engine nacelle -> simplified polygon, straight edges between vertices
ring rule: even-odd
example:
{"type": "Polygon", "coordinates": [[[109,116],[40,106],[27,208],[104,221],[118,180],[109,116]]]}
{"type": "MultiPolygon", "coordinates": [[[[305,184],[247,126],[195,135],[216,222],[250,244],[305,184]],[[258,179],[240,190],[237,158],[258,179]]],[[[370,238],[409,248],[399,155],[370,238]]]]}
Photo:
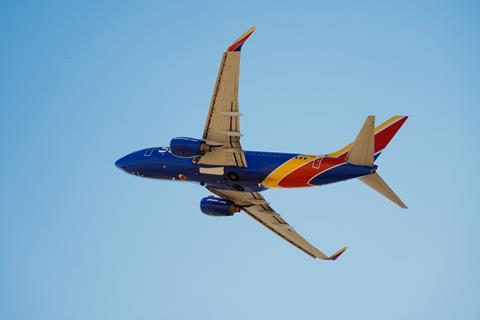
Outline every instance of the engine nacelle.
{"type": "Polygon", "coordinates": [[[193,138],[185,137],[179,137],[171,140],[170,145],[170,149],[172,154],[179,157],[194,157],[202,155],[209,151],[210,151],[210,147],[205,143],[205,141],[193,138]]]}
{"type": "Polygon", "coordinates": [[[232,201],[217,197],[206,197],[201,200],[200,205],[201,211],[205,214],[211,216],[232,216],[235,212],[239,212],[240,208],[232,202],[232,201]]]}

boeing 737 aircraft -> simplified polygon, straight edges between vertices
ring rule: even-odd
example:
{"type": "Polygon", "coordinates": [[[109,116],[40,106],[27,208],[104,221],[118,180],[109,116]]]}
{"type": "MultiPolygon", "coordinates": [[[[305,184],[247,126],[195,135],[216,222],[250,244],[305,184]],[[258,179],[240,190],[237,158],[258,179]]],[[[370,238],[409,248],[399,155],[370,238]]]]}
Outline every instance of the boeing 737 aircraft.
{"type": "Polygon", "coordinates": [[[375,116],[368,116],[364,124],[353,143],[335,152],[319,155],[249,151],[244,150],[241,145],[240,119],[241,115],[238,100],[239,71],[241,48],[254,31],[254,26],[226,49],[221,62],[202,138],[179,137],[171,139],[169,147],[154,147],[140,150],[129,154],[116,161],[115,165],[128,173],[138,176],[159,179],[195,182],[205,187],[216,196],[204,197],[199,204],[203,214],[214,216],[230,216],[241,210],[287,241],[312,257],[327,260],[335,260],[348,248],[346,247],[330,256],[324,254],[307,241],[273,209],[260,193],[270,188],[290,188],[319,186],[345,180],[357,178],[402,208],[407,207],[377,173],[377,166],[374,162],[407,119],[407,116],[395,116],[375,128],[375,116]]]}

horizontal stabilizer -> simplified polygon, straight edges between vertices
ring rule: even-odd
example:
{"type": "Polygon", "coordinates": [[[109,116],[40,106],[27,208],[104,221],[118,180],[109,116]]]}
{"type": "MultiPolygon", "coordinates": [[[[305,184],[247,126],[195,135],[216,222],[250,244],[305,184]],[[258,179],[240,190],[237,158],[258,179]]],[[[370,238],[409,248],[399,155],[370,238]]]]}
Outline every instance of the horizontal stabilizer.
{"type": "Polygon", "coordinates": [[[378,174],[375,172],[369,175],[360,177],[359,179],[370,187],[384,196],[402,208],[408,208],[402,201],[395,193],[378,174]]]}
{"type": "Polygon", "coordinates": [[[368,116],[363,126],[355,140],[349,153],[347,159],[348,162],[352,164],[364,166],[372,166],[374,161],[375,132],[375,116],[368,116]]]}

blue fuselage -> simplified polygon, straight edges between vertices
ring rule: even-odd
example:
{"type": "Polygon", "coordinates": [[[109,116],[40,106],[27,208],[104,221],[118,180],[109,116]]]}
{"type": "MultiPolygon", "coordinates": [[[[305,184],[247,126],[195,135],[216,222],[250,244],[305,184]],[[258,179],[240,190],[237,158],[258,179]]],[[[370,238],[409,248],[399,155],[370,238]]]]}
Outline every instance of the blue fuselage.
{"type": "MultiPolygon", "coordinates": [[[[158,179],[188,181],[220,189],[257,192],[267,189],[263,182],[273,171],[292,159],[302,155],[287,153],[245,151],[245,156],[248,164],[248,168],[211,166],[195,163],[194,158],[184,158],[173,155],[168,147],[154,147],[140,150],[129,154],[116,161],[115,165],[128,173],[138,176],[158,179]],[[215,171],[221,168],[221,172],[215,171]],[[214,169],[206,173],[210,169],[214,169]]],[[[358,177],[369,174],[376,169],[376,166],[370,167],[352,165],[344,162],[332,169],[320,174],[310,181],[311,186],[326,184],[358,177]]]]}

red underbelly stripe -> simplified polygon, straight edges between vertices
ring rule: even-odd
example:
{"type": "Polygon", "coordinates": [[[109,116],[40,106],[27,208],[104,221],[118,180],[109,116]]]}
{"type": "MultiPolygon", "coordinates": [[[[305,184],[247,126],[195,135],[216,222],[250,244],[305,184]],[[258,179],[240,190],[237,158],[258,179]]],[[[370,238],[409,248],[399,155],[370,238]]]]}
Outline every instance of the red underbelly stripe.
{"type": "Polygon", "coordinates": [[[302,187],[313,186],[307,182],[319,174],[339,164],[344,162],[344,160],[340,158],[332,158],[326,157],[322,159],[322,160],[318,168],[314,168],[312,165],[314,161],[311,161],[300,167],[286,176],[280,181],[279,186],[287,188],[290,187],[302,187]]]}

